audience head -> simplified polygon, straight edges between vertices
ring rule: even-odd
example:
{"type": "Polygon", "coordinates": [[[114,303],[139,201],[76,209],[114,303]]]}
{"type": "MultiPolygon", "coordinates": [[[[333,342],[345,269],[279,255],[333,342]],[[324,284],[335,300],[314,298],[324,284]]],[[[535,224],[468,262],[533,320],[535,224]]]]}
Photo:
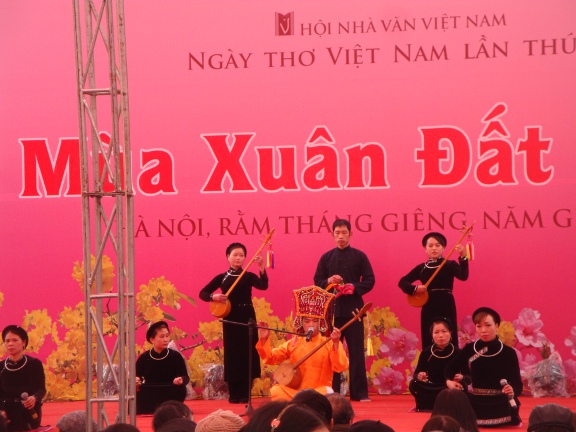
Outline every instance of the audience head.
{"type": "Polygon", "coordinates": [[[326,396],[313,389],[304,389],[295,394],[291,402],[292,404],[307,407],[313,411],[321,418],[322,418],[325,424],[330,427],[332,423],[333,412],[331,403],[328,400],[326,396]]]}
{"type": "Polygon", "coordinates": [[[455,420],[451,417],[443,415],[439,415],[435,416],[432,416],[424,425],[421,432],[460,432],[461,428],[460,424],[455,420]]]}
{"type": "Polygon", "coordinates": [[[196,428],[196,432],[237,432],[244,426],[244,422],[241,417],[231,411],[227,410],[218,409],[198,422],[196,428]]]}
{"type": "Polygon", "coordinates": [[[384,424],[379,420],[362,420],[352,424],[349,429],[350,432],[395,432],[392,428],[384,424]]]}
{"type": "Polygon", "coordinates": [[[432,412],[432,416],[449,416],[456,420],[461,426],[465,430],[469,432],[478,432],[478,428],[476,422],[476,415],[465,392],[457,389],[444,389],[437,395],[432,412]]]}
{"type": "MultiPolygon", "coordinates": [[[[77,410],[63,415],[56,423],[56,427],[62,432],[85,432],[86,428],[86,424],[87,418],[86,411],[81,410],[77,410]]],[[[95,420],[91,418],[92,422],[92,429],[97,431],[97,424],[95,420]]]]}
{"type": "Polygon", "coordinates": [[[248,431],[258,431],[263,430],[270,431],[272,420],[288,405],[288,401],[272,401],[262,405],[256,409],[254,411],[244,429],[248,431]]]}
{"type": "Polygon", "coordinates": [[[560,432],[575,431],[574,419],[574,415],[571,410],[553,403],[543,405],[534,407],[529,417],[528,432],[560,432]]]}
{"type": "MultiPolygon", "coordinates": [[[[326,425],[323,419],[318,416],[315,412],[303,406],[290,403],[285,406],[272,420],[269,424],[270,430],[272,432],[292,432],[296,431],[301,432],[330,432],[329,426],[326,425]]],[[[266,431],[269,429],[265,428],[261,429],[266,431]]]]}
{"type": "Polygon", "coordinates": [[[332,416],[334,425],[339,424],[348,424],[352,423],[355,414],[350,401],[339,393],[331,393],[326,396],[332,407],[332,416]]]}
{"type": "Polygon", "coordinates": [[[124,423],[117,423],[112,425],[111,425],[103,429],[101,432],[139,432],[139,429],[135,426],[130,424],[124,423]]]}
{"type": "Polygon", "coordinates": [[[3,415],[0,415],[0,432],[7,432],[8,430],[6,420],[3,415]]]}
{"type": "Polygon", "coordinates": [[[192,412],[188,406],[180,401],[173,400],[169,400],[164,402],[155,410],[152,423],[152,427],[156,432],[164,423],[177,418],[183,418],[194,421],[194,418],[192,412]]]}
{"type": "MultiPolygon", "coordinates": [[[[195,422],[186,418],[177,418],[170,420],[163,424],[156,432],[195,432],[197,426],[195,422]]],[[[225,431],[228,429],[223,429],[221,430],[225,431]]]]}

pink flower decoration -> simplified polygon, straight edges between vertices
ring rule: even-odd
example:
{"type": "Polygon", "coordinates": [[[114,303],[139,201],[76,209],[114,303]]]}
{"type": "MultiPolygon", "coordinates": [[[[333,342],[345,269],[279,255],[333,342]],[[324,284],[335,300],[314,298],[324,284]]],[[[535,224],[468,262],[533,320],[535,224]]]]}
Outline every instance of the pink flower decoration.
{"type": "Polygon", "coordinates": [[[478,339],[476,332],[475,326],[470,315],[466,315],[461,322],[460,329],[458,332],[458,342],[459,348],[463,348],[467,344],[473,342],[478,339]]]}
{"type": "Polygon", "coordinates": [[[396,394],[402,392],[402,382],[404,378],[401,373],[392,369],[388,367],[383,367],[380,371],[377,377],[373,379],[373,383],[378,390],[378,394],[396,394]]]}
{"type": "Polygon", "coordinates": [[[539,312],[528,308],[523,308],[519,315],[519,318],[513,321],[516,336],[519,342],[526,346],[532,346],[540,349],[546,341],[547,343],[547,338],[540,330],[543,326],[543,322],[541,321],[539,312]]]}
{"type": "Polygon", "coordinates": [[[530,366],[532,366],[536,364],[539,360],[535,354],[531,353],[528,353],[522,362],[522,360],[519,362],[521,370],[524,370],[530,366]]]}
{"type": "Polygon", "coordinates": [[[572,354],[576,356],[576,325],[571,328],[570,336],[565,339],[565,345],[569,347],[572,347],[572,354]]]}
{"type": "Polygon", "coordinates": [[[418,339],[414,333],[405,331],[397,328],[393,328],[388,331],[387,338],[380,347],[380,351],[388,356],[389,360],[392,365],[397,365],[405,361],[412,362],[416,356],[416,346],[418,339]]]}
{"type": "Polygon", "coordinates": [[[569,394],[573,394],[576,393],[576,361],[571,359],[564,361],[563,365],[565,370],[566,385],[566,389],[569,394]]]}
{"type": "MultiPolygon", "coordinates": [[[[514,348],[515,351],[518,357],[519,364],[522,378],[525,380],[528,378],[528,372],[534,364],[535,365],[539,361],[535,354],[529,352],[523,360],[522,357],[522,353],[518,349],[514,348]]],[[[527,386],[527,381],[525,383],[527,386]]]]}

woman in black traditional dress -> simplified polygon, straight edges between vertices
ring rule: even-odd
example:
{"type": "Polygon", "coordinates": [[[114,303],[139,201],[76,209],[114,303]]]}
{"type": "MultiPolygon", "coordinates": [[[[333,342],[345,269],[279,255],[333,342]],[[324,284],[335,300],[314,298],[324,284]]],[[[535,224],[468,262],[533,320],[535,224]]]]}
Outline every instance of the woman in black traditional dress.
{"type": "Polygon", "coordinates": [[[421,335],[423,348],[430,346],[433,342],[427,324],[436,317],[441,316],[446,317],[453,324],[452,333],[452,339],[455,344],[458,340],[456,325],[457,321],[456,306],[452,292],[455,278],[464,281],[468,280],[469,270],[465,248],[459,244],[453,249],[459,254],[458,262],[449,259],[427,287],[421,284],[414,284],[415,280],[425,284],[444,260],[442,255],[447,244],[445,236],[437,232],[430,232],[423,237],[422,243],[429,258],[427,262],[420,264],[399,280],[399,287],[407,294],[412,295],[428,291],[429,297],[428,302],[421,308],[421,335]]]}
{"type": "Polygon", "coordinates": [[[481,307],[473,313],[473,319],[479,339],[472,343],[467,344],[449,364],[446,369],[446,375],[449,379],[445,382],[449,388],[468,390],[468,395],[477,417],[478,426],[520,425],[519,409],[520,403],[517,397],[522,393],[523,389],[518,358],[514,349],[503,344],[497,334],[501,316],[494,310],[486,307],[481,307]],[[457,373],[469,378],[471,382],[471,389],[452,379],[457,373]]]}
{"type": "Polygon", "coordinates": [[[23,353],[28,344],[28,336],[26,331],[21,327],[14,325],[8,325],[2,332],[2,337],[8,357],[0,363],[0,413],[8,422],[8,431],[24,431],[38,428],[42,418],[42,400],[46,393],[44,368],[41,361],[23,353]]]}
{"type": "MultiPolygon", "coordinates": [[[[227,272],[217,275],[200,291],[199,298],[205,301],[213,301],[225,303],[228,299],[231,304],[231,310],[224,320],[246,324],[251,320],[256,321],[256,317],[252,302],[252,288],[263,290],[268,289],[268,278],[265,268],[265,264],[261,256],[255,256],[254,261],[259,265],[259,275],[246,271],[235,287],[230,296],[226,295],[228,291],[240,275],[246,258],[246,247],[240,243],[232,243],[226,250],[226,256],[230,266],[227,272]],[[215,293],[220,288],[222,293],[215,293]]],[[[247,403],[252,381],[248,379],[249,363],[249,349],[252,349],[252,379],[261,377],[260,359],[255,347],[258,340],[257,330],[253,332],[252,347],[249,347],[249,330],[246,326],[223,323],[224,359],[224,379],[228,383],[230,403],[247,403]]]]}
{"type": "MultiPolygon", "coordinates": [[[[446,318],[436,318],[430,325],[430,330],[434,343],[422,350],[414,374],[413,378],[409,385],[409,390],[414,397],[416,402],[416,411],[432,411],[436,397],[442,390],[447,388],[445,381],[445,369],[447,364],[458,352],[457,344],[452,343],[451,338],[451,326],[446,318]]],[[[462,377],[460,374],[456,379],[461,382],[462,377]]]]}
{"type": "Polygon", "coordinates": [[[137,414],[152,414],[158,406],[169,399],[183,402],[186,396],[186,386],[190,380],[184,359],[180,352],[168,348],[170,341],[170,333],[168,325],[165,321],[159,321],[150,326],[146,334],[147,341],[153,345],[152,349],[141,354],[136,363],[136,383],[138,387],[136,400],[137,408],[137,414]]]}

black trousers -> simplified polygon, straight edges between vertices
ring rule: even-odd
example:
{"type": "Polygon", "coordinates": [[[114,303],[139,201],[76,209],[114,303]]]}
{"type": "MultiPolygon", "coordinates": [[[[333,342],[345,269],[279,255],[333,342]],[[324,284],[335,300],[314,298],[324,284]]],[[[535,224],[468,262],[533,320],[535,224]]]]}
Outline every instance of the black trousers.
{"type": "Polygon", "coordinates": [[[33,410],[29,410],[23,406],[21,400],[14,400],[10,401],[4,401],[6,414],[10,421],[8,424],[8,431],[23,431],[35,429],[40,426],[42,415],[41,403],[37,402],[33,410]]]}
{"type": "MultiPolygon", "coordinates": [[[[350,400],[360,400],[368,397],[368,388],[366,374],[366,370],[364,346],[364,325],[363,321],[356,321],[343,331],[341,336],[341,340],[345,339],[348,347],[349,359],[349,372],[350,378],[349,382],[350,396],[350,400]]],[[[341,385],[339,373],[335,373],[333,379],[333,390],[339,394],[341,385]]],[[[350,319],[342,317],[336,317],[334,321],[335,327],[340,328],[346,324],[350,319]]]]}

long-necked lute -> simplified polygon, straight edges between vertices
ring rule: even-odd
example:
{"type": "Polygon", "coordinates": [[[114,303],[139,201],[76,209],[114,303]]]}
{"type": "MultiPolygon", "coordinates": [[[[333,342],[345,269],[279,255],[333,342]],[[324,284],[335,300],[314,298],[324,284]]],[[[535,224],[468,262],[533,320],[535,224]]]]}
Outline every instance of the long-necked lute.
{"type": "MultiPolygon", "coordinates": [[[[297,368],[332,339],[328,337],[324,341],[294,364],[288,362],[280,364],[274,373],[274,378],[277,383],[294,389],[298,389],[301,383],[302,378],[297,368]]],[[[354,317],[348,322],[340,328],[341,331],[351,325],[356,320],[361,320],[363,315],[371,308],[372,304],[371,302],[365,304],[360,311],[354,312],[352,313],[354,317]]]]}
{"type": "MultiPolygon", "coordinates": [[[[226,317],[230,313],[231,309],[231,302],[226,298],[226,302],[214,301],[210,301],[210,311],[215,317],[222,318],[226,317]]],[[[260,247],[240,274],[230,288],[225,294],[229,296],[238,283],[252,263],[266,245],[270,242],[275,229],[271,229],[267,236],[260,247]]]]}
{"type": "MultiPolygon", "coordinates": [[[[447,256],[443,261],[436,269],[432,275],[424,285],[426,290],[430,284],[455,250],[456,246],[462,242],[465,237],[471,230],[475,222],[473,222],[464,232],[460,239],[456,243],[447,256]]],[[[429,298],[429,294],[427,290],[421,293],[407,294],[407,300],[410,305],[416,307],[420,307],[424,306],[427,302],[429,298]]]]}

